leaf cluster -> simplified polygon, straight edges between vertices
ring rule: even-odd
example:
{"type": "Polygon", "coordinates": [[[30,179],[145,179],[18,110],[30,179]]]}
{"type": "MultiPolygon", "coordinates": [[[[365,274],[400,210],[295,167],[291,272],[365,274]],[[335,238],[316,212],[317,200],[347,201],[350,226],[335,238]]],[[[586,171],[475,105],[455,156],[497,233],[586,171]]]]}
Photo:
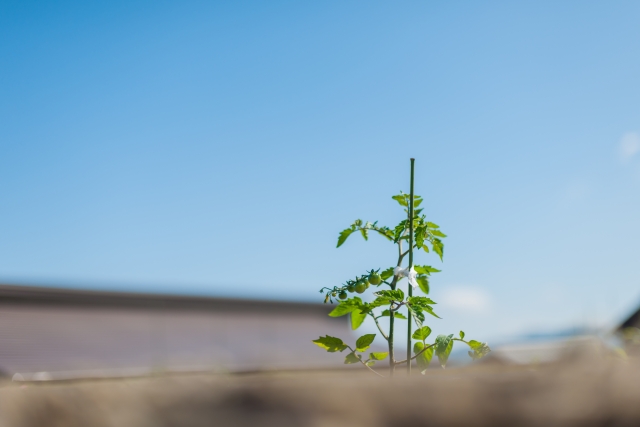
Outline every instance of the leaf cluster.
{"type": "Polygon", "coordinates": [[[364,321],[368,312],[370,311],[369,303],[365,303],[358,297],[354,297],[340,302],[339,305],[329,313],[329,317],[341,317],[350,314],[351,322],[351,326],[353,330],[356,330],[364,321]]]}
{"type": "Polygon", "coordinates": [[[376,232],[389,240],[392,240],[392,231],[388,227],[378,226],[377,221],[372,223],[368,221],[364,223],[361,219],[357,219],[346,229],[340,232],[338,240],[337,247],[340,247],[347,239],[352,233],[359,231],[364,239],[368,240],[369,231],[373,231],[376,232]]]}
{"type": "MultiPolygon", "coordinates": [[[[395,244],[404,240],[409,241],[408,230],[409,232],[410,219],[408,218],[403,220],[392,229],[386,226],[379,226],[377,221],[374,222],[364,221],[360,219],[355,220],[350,226],[339,233],[337,248],[344,244],[351,234],[359,231],[363,238],[367,241],[370,230],[376,232],[395,244]]],[[[414,248],[421,249],[428,253],[432,249],[442,260],[444,252],[444,245],[441,239],[446,237],[438,225],[426,220],[426,215],[422,214],[423,209],[414,209],[413,225],[414,233],[414,248]],[[431,244],[431,249],[427,246],[431,244]]],[[[404,207],[408,217],[409,194],[401,193],[391,197],[404,207]]],[[[416,208],[422,203],[423,197],[414,194],[414,208],[416,208]]]]}
{"type": "Polygon", "coordinates": [[[489,346],[485,343],[474,340],[468,342],[464,341],[473,350],[468,352],[469,356],[474,359],[479,359],[487,355],[491,350],[489,346]]]}
{"type": "Polygon", "coordinates": [[[409,311],[415,322],[416,322],[420,327],[425,320],[425,313],[429,314],[437,318],[441,318],[433,311],[432,305],[436,304],[436,302],[426,297],[417,296],[413,296],[408,298],[406,304],[409,311]]]}
{"type": "Polygon", "coordinates": [[[458,338],[454,338],[454,334],[446,335],[438,335],[433,344],[427,345],[426,338],[430,335],[431,330],[427,325],[414,332],[412,339],[420,340],[414,344],[413,349],[418,366],[423,374],[429,365],[434,354],[436,355],[442,368],[445,368],[456,340],[467,344],[473,350],[468,352],[469,356],[474,359],[479,359],[485,356],[491,351],[488,345],[474,340],[468,341],[464,341],[465,333],[461,330],[458,338]]]}
{"type": "MultiPolygon", "coordinates": [[[[480,359],[490,352],[489,345],[474,340],[464,341],[465,333],[461,330],[457,339],[453,334],[447,335],[438,335],[432,345],[426,342],[432,331],[430,327],[423,324],[426,313],[438,318],[432,307],[437,303],[430,298],[422,296],[407,297],[401,289],[393,289],[374,292],[375,299],[371,302],[364,302],[360,297],[354,297],[340,302],[328,315],[332,317],[338,317],[350,315],[352,329],[357,329],[363,322],[367,315],[373,317],[377,325],[377,319],[388,316],[394,313],[394,317],[400,319],[406,319],[406,317],[396,310],[405,305],[412,318],[418,326],[411,338],[418,341],[413,344],[414,358],[423,374],[435,354],[440,364],[444,368],[447,363],[456,340],[465,343],[470,347],[469,356],[475,359],[480,359]],[[380,315],[376,315],[374,310],[379,307],[387,307],[380,315]]],[[[366,341],[370,334],[362,337],[356,343],[356,348],[345,358],[345,363],[355,363],[362,362],[372,367],[372,360],[379,360],[371,356],[366,360],[356,353],[361,352],[371,343],[366,341]]],[[[317,344],[323,346],[330,352],[341,351],[349,347],[341,341],[333,337],[313,341],[317,344]]],[[[383,337],[388,340],[388,336],[380,329],[383,337]]],[[[407,361],[393,362],[399,364],[406,363],[407,361]]]]}
{"type": "Polygon", "coordinates": [[[313,341],[315,344],[329,352],[343,351],[349,349],[350,351],[345,358],[344,364],[348,364],[361,363],[370,368],[377,361],[383,360],[388,356],[388,352],[371,352],[368,358],[363,358],[363,355],[357,353],[363,353],[368,349],[369,349],[375,338],[376,334],[365,334],[357,339],[354,348],[344,343],[340,338],[329,336],[321,337],[313,341]]]}

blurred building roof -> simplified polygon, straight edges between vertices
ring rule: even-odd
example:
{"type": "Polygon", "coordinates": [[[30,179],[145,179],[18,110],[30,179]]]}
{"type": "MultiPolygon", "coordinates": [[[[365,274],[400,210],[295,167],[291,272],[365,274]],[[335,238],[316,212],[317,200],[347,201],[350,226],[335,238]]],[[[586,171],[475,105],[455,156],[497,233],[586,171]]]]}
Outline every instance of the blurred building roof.
{"type": "Polygon", "coordinates": [[[345,318],[331,318],[326,316],[333,306],[322,304],[151,294],[94,291],[5,285],[0,285],[0,369],[7,375],[72,377],[138,374],[161,370],[239,370],[273,368],[299,368],[325,366],[336,366],[336,358],[313,345],[310,341],[326,334],[349,338],[350,332],[345,318]]]}
{"type": "Polygon", "coordinates": [[[633,313],[619,326],[618,330],[620,330],[624,329],[628,327],[633,327],[640,328],[640,308],[638,308],[638,310],[633,313]]]}

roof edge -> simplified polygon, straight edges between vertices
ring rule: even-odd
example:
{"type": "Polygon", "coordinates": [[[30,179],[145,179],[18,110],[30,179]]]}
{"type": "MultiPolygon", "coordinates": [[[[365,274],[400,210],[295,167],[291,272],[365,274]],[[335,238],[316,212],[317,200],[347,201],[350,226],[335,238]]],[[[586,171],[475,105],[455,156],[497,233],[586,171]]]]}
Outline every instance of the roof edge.
{"type": "Polygon", "coordinates": [[[0,304],[4,305],[11,304],[30,305],[94,307],[123,308],[137,308],[171,310],[180,310],[251,311],[288,313],[303,312],[315,312],[327,314],[333,308],[324,304],[302,302],[215,297],[157,293],[145,293],[110,291],[55,287],[0,284],[0,304]]]}

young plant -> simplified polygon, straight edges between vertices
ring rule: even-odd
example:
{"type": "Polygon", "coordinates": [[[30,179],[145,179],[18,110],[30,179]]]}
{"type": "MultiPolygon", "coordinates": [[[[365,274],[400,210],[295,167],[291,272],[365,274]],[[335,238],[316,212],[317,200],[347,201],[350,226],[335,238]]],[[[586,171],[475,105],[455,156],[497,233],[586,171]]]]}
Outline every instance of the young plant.
{"type": "Polygon", "coordinates": [[[394,229],[358,219],[339,234],[337,247],[341,246],[352,233],[360,233],[366,241],[370,232],[376,233],[397,246],[398,254],[395,265],[384,270],[376,269],[357,276],[340,286],[322,288],[320,292],[325,294],[324,303],[338,301],[337,307],[328,314],[332,317],[350,315],[351,329],[356,330],[368,316],[372,318],[382,337],[388,342],[388,352],[371,352],[367,357],[365,353],[377,334],[366,334],[357,339],[355,346],[350,346],[337,337],[325,336],[312,342],[329,352],[341,352],[348,350],[344,364],[359,363],[380,376],[372,367],[376,362],[389,358],[390,376],[397,366],[406,364],[409,373],[413,359],[423,375],[435,354],[444,369],[455,341],[467,344],[471,350],[467,353],[474,359],[481,358],[491,351],[488,344],[473,340],[466,341],[464,332],[460,331],[458,335],[438,335],[432,343],[427,342],[432,329],[425,325],[426,315],[440,318],[433,310],[434,301],[425,296],[413,296],[411,290],[419,288],[425,295],[429,295],[429,279],[431,274],[441,271],[428,265],[413,265],[413,250],[436,253],[442,262],[444,247],[442,239],[446,237],[437,224],[427,221],[422,209],[416,209],[423,201],[422,197],[401,193],[391,198],[402,206],[407,216],[394,229]],[[394,346],[396,320],[407,320],[409,340],[406,360],[396,360],[396,350],[394,346]],[[348,296],[354,293],[362,294],[369,288],[373,289],[374,301],[366,302],[357,296],[348,296]],[[408,296],[397,287],[399,280],[408,277],[410,284],[408,296]],[[409,268],[402,267],[406,255],[410,255],[409,268]],[[384,330],[380,320],[388,318],[388,331],[384,330]],[[417,329],[411,335],[411,322],[415,323],[417,329]]]}

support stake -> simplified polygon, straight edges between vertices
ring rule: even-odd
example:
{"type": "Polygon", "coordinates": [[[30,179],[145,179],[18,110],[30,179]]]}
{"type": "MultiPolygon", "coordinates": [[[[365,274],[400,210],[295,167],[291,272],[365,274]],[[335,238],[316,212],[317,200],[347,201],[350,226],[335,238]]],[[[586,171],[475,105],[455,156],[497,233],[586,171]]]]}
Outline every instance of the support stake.
{"type": "MultiPolygon", "coordinates": [[[[414,232],[413,228],[414,208],[414,167],[415,159],[411,157],[410,187],[409,210],[409,271],[411,271],[413,264],[413,246],[414,232]]],[[[411,353],[412,317],[410,312],[408,310],[407,317],[408,323],[407,346],[407,374],[411,375],[411,353]]],[[[410,283],[408,286],[408,294],[411,298],[413,288],[410,283]]]]}

